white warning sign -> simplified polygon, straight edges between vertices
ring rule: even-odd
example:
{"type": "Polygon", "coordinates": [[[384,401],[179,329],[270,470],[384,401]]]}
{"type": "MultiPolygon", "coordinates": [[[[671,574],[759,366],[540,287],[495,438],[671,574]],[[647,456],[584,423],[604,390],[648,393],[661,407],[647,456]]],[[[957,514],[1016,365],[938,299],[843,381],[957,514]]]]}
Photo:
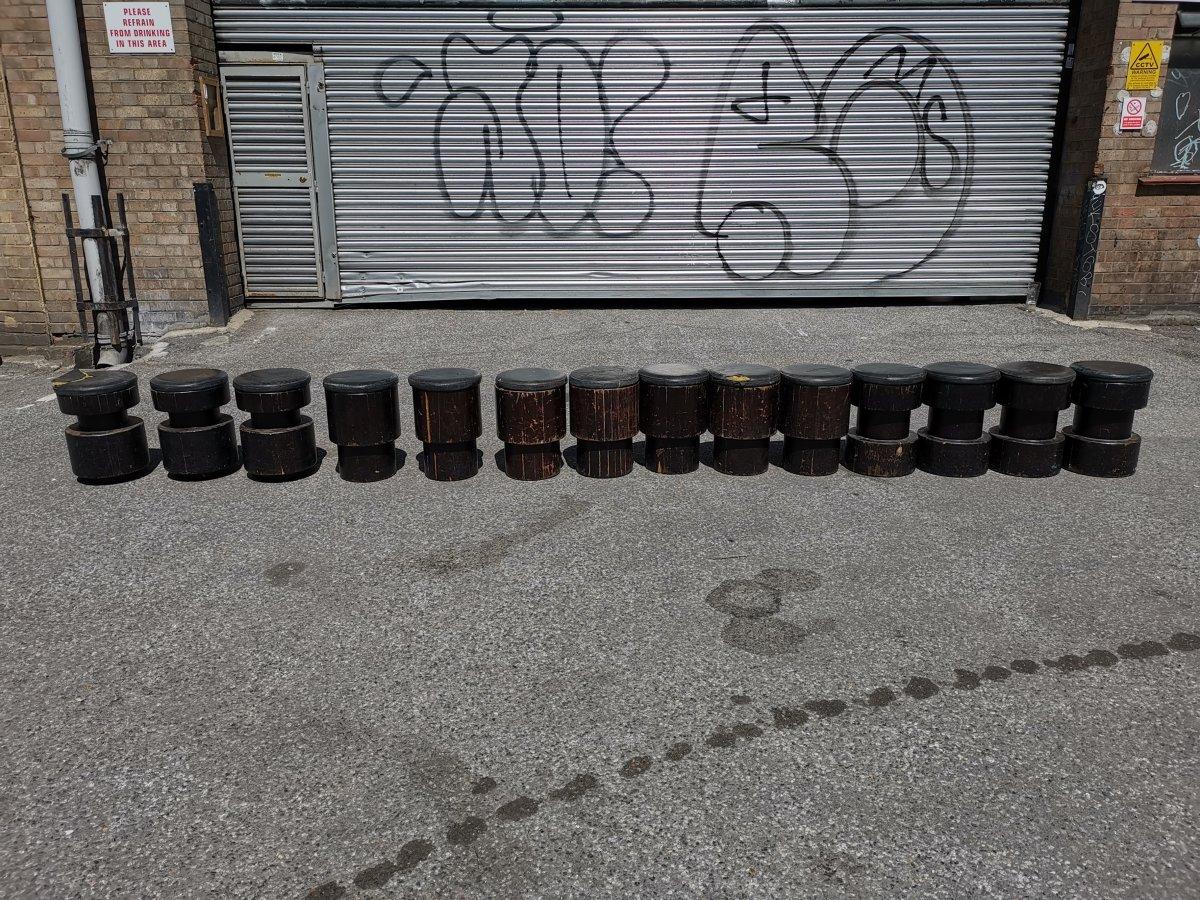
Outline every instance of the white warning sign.
{"type": "Polygon", "coordinates": [[[151,2],[133,3],[105,2],[103,6],[109,50],[113,53],[138,54],[167,54],[175,52],[170,6],[167,2],[151,2]]]}

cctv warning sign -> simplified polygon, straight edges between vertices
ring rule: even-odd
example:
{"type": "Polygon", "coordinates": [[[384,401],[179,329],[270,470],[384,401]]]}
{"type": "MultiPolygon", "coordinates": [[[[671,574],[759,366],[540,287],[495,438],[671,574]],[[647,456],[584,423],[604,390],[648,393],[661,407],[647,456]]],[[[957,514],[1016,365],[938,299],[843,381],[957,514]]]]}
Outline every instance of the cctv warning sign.
{"type": "Polygon", "coordinates": [[[1146,91],[1155,89],[1158,85],[1161,68],[1163,41],[1152,41],[1136,40],[1131,43],[1129,55],[1125,88],[1130,91],[1146,91]]]}
{"type": "Polygon", "coordinates": [[[169,4],[165,2],[145,2],[137,3],[105,2],[103,6],[109,49],[110,53],[139,54],[165,54],[174,53],[175,49],[169,4]]]}

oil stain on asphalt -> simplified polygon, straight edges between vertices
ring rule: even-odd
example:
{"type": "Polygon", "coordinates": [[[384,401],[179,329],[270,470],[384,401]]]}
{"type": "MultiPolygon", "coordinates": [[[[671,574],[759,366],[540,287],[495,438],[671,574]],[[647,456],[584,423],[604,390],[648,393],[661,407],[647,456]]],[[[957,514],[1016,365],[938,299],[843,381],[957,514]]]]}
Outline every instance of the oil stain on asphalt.
{"type": "MultiPolygon", "coordinates": [[[[956,667],[952,682],[940,683],[926,676],[910,676],[899,694],[888,685],[876,688],[863,697],[847,701],[837,698],[812,699],[797,706],[772,706],[770,724],[777,733],[801,728],[814,719],[831,721],[856,706],[876,711],[911,700],[928,701],[942,693],[943,686],[967,691],[1008,681],[1014,673],[1031,677],[1044,669],[1065,676],[1095,668],[1109,668],[1123,661],[1143,661],[1200,650],[1200,635],[1179,631],[1163,642],[1148,639],[1121,644],[1115,650],[1091,649],[1082,654],[1068,654],[1039,663],[1027,658],[1011,660],[1008,665],[990,664],[979,673],[956,667]]],[[[355,887],[366,892],[382,888],[396,876],[411,872],[433,853],[436,845],[423,837],[405,843],[393,859],[385,859],[363,869],[351,878],[355,887]]],[[[726,726],[717,726],[702,742],[712,751],[729,752],[739,744],[762,736],[766,731],[756,722],[740,722],[726,726]]],[[[602,780],[593,773],[582,773],[547,794],[547,801],[575,802],[600,789],[602,780]]],[[[527,796],[519,796],[496,807],[494,818],[501,824],[516,823],[539,814],[544,802],[527,796]]],[[[448,846],[467,846],[488,830],[488,821],[477,815],[448,826],[445,839],[448,846]]],[[[628,758],[615,773],[622,778],[642,777],[652,770],[654,760],[647,754],[628,758]]],[[[337,900],[347,889],[335,879],[318,885],[306,894],[307,900],[337,900]]],[[[661,759],[676,764],[693,754],[693,744],[683,740],[671,743],[661,759]]],[[[499,785],[496,779],[487,777],[476,780],[469,790],[474,795],[488,794],[499,785]]],[[[735,705],[745,706],[744,695],[735,695],[735,705]]]]}

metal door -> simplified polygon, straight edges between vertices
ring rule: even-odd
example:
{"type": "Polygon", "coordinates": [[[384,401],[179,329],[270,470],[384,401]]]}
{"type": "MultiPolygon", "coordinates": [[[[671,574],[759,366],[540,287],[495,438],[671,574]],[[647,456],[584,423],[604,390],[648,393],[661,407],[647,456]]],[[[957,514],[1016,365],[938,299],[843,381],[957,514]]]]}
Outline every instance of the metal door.
{"type": "Polygon", "coordinates": [[[325,299],[327,278],[322,259],[310,94],[311,64],[222,66],[221,75],[231,161],[245,291],[247,298],[325,299]]]}

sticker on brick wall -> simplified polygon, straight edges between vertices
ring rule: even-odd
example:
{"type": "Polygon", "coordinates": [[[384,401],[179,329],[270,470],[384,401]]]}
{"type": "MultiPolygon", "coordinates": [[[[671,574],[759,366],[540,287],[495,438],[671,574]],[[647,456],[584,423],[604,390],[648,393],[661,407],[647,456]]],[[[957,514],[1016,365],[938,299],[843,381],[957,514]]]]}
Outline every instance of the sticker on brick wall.
{"type": "Polygon", "coordinates": [[[1144,98],[1130,96],[1123,99],[1119,126],[1121,131],[1141,131],[1145,125],[1146,105],[1144,98]]]}
{"type": "Polygon", "coordinates": [[[1162,58],[1163,42],[1159,40],[1152,41],[1138,40],[1131,43],[1127,68],[1125,88],[1131,91],[1145,91],[1152,90],[1158,86],[1162,58]]]}
{"type": "Polygon", "coordinates": [[[167,54],[175,52],[175,48],[169,3],[161,2],[123,3],[106,1],[103,5],[109,50],[113,53],[128,54],[167,54]]]}

